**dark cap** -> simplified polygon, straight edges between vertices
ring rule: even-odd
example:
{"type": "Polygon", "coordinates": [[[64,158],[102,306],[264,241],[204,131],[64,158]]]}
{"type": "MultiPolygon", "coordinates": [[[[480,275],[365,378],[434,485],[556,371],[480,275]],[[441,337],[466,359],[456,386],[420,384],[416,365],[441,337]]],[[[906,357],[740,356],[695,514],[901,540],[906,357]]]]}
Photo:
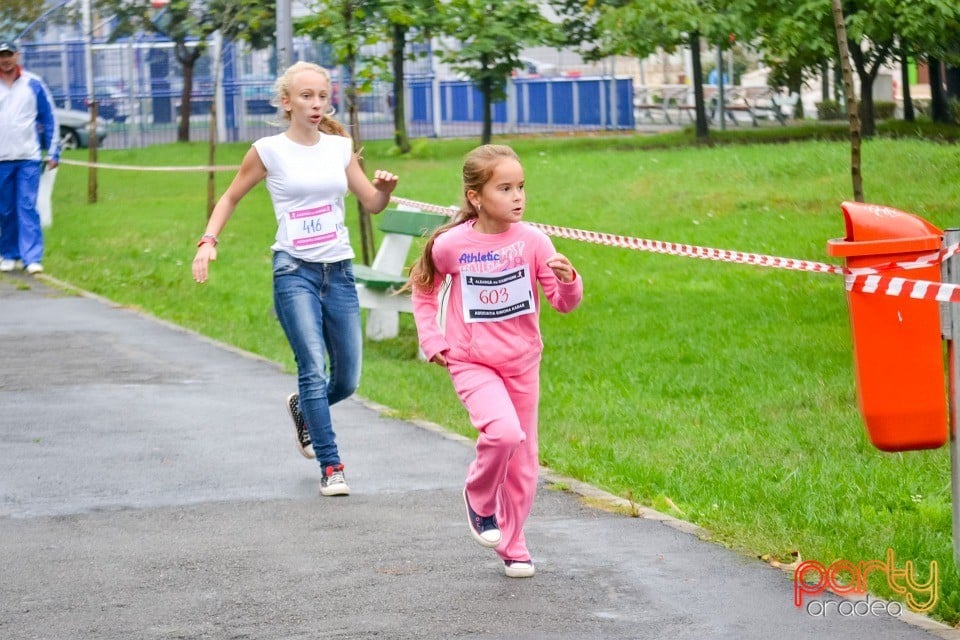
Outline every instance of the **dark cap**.
{"type": "Polygon", "coordinates": [[[11,40],[0,40],[0,53],[4,52],[17,53],[18,49],[15,43],[11,40]]]}

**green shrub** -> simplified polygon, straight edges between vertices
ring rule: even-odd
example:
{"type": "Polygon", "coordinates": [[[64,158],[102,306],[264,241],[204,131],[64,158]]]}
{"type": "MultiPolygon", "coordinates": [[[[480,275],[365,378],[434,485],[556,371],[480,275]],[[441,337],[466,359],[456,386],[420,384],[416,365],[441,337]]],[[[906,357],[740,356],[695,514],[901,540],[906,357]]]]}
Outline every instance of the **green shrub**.
{"type": "Polygon", "coordinates": [[[818,120],[839,120],[843,119],[845,114],[844,110],[838,102],[834,100],[826,100],[816,103],[817,113],[818,120]]]}
{"type": "Polygon", "coordinates": [[[889,101],[874,101],[874,115],[876,120],[885,120],[893,118],[895,114],[896,105],[895,102],[889,101]]]}

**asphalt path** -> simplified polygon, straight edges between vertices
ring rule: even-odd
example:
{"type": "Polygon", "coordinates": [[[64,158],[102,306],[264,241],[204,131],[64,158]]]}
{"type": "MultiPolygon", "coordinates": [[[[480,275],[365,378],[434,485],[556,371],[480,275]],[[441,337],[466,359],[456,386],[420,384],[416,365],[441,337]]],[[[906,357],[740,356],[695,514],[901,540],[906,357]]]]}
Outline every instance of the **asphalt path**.
{"type": "Polygon", "coordinates": [[[696,528],[644,508],[636,518],[615,511],[620,501],[591,487],[545,472],[526,532],[538,573],[531,579],[506,579],[497,556],[473,542],[467,530],[460,493],[472,443],[432,425],[396,420],[374,405],[358,397],[334,406],[333,413],[352,496],[328,499],[318,495],[319,468],[298,454],[283,399],[295,389],[295,377],[272,363],[93,296],[63,290],[53,278],[3,274],[0,278],[0,638],[11,640],[228,638],[259,639],[331,638],[422,639],[479,638],[795,639],[822,638],[913,640],[958,637],[956,632],[912,613],[858,615],[835,596],[817,596],[827,607],[824,616],[794,606],[791,574],[704,540],[696,528]]]}

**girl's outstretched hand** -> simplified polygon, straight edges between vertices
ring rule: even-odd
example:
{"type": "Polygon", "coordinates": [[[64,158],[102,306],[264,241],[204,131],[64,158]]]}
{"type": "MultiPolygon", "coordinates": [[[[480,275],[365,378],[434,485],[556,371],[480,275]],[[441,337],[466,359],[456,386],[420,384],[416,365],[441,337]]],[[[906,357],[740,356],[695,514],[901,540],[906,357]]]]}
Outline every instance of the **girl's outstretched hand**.
{"type": "Polygon", "coordinates": [[[564,283],[568,283],[574,280],[575,271],[570,261],[562,254],[556,253],[547,260],[546,265],[551,268],[558,279],[564,283]]]}
{"type": "Polygon", "coordinates": [[[431,362],[435,363],[445,368],[447,367],[447,362],[445,357],[443,353],[437,353],[431,360],[431,362]]]}
{"type": "Polygon", "coordinates": [[[393,192],[397,185],[398,181],[398,176],[387,171],[383,170],[376,170],[372,182],[373,185],[377,190],[388,194],[393,192]]]}
{"type": "Polygon", "coordinates": [[[192,264],[192,270],[196,283],[202,283],[206,281],[208,274],[208,268],[209,262],[217,260],[217,248],[211,243],[203,243],[198,249],[192,264]]]}

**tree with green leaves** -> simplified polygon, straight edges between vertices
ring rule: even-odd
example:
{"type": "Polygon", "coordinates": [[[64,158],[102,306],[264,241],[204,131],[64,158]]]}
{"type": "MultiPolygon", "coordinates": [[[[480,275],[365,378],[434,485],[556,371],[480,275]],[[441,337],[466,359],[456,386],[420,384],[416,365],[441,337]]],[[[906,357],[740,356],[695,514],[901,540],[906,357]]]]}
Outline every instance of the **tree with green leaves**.
{"type": "Polygon", "coordinates": [[[549,5],[558,17],[560,45],[577,51],[584,60],[595,61],[607,57],[613,53],[603,48],[602,32],[599,22],[604,10],[609,10],[629,4],[629,0],[616,0],[600,3],[593,0],[585,2],[581,0],[549,0],[549,5]]]}
{"type": "Polygon", "coordinates": [[[0,37],[12,39],[18,36],[26,28],[42,16],[45,8],[43,3],[39,3],[34,0],[5,0],[0,7],[0,37]]]}
{"type": "MultiPolygon", "coordinates": [[[[762,60],[771,70],[769,83],[773,86],[786,86],[790,92],[800,94],[805,80],[810,74],[823,73],[824,66],[838,59],[837,43],[829,7],[820,0],[803,0],[792,3],[784,3],[779,0],[758,0],[757,6],[753,43],[761,53],[762,60]]],[[[800,118],[804,116],[802,101],[798,100],[793,116],[800,118]]],[[[824,88],[829,86],[825,81],[824,88]]]]}
{"type": "MultiPolygon", "coordinates": [[[[931,88],[932,116],[935,121],[944,122],[951,122],[946,103],[946,97],[941,89],[939,78],[940,60],[954,67],[960,67],[960,6],[952,2],[942,2],[938,0],[911,0],[898,5],[898,25],[897,29],[900,58],[905,70],[908,59],[925,59],[931,71],[931,88]]],[[[907,106],[907,93],[904,97],[905,117],[907,106]]],[[[904,90],[908,89],[909,85],[904,83],[904,90]]]]}
{"type": "Polygon", "coordinates": [[[489,143],[492,138],[492,120],[493,104],[506,99],[507,82],[513,71],[524,67],[518,56],[525,47],[557,43],[559,36],[556,26],[541,15],[538,3],[527,0],[504,0],[497,2],[478,0],[451,0],[438,6],[444,17],[443,33],[455,42],[441,51],[441,59],[471,80],[481,93],[483,101],[482,143],[489,143]]]}
{"type": "Polygon", "coordinates": [[[709,131],[704,98],[701,53],[702,40],[720,48],[728,43],[731,34],[747,33],[753,3],[749,0],[632,0],[615,7],[602,6],[598,24],[599,46],[604,52],[644,58],[659,50],[672,53],[685,46],[691,50],[696,119],[696,134],[699,139],[708,139],[709,131]]]}
{"type": "Polygon", "coordinates": [[[183,84],[181,98],[177,140],[181,142],[189,141],[189,132],[194,71],[197,60],[206,52],[211,35],[219,31],[225,41],[245,40],[255,49],[263,49],[273,41],[275,29],[275,3],[267,0],[172,0],[159,14],[151,5],[151,0],[97,0],[97,7],[103,15],[112,15],[113,32],[109,38],[113,41],[141,32],[162,35],[173,41],[175,56],[182,68],[183,84]]]}
{"type": "Polygon", "coordinates": [[[407,44],[413,42],[427,42],[438,29],[441,23],[435,0],[381,0],[381,8],[387,23],[388,35],[391,45],[391,71],[393,103],[394,137],[395,143],[400,153],[405,154],[410,152],[411,147],[407,131],[404,97],[406,93],[404,66],[407,56],[407,44]]]}

